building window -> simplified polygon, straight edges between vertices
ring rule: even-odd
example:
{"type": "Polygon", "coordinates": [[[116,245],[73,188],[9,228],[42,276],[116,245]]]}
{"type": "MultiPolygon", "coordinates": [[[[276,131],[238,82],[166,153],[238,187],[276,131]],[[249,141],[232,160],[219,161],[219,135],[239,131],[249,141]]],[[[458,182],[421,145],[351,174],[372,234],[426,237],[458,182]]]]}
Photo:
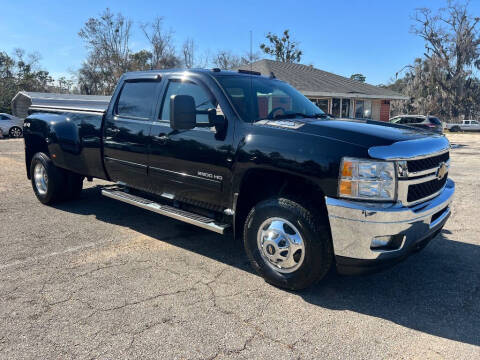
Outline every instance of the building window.
{"type": "Polygon", "coordinates": [[[329,113],[329,100],[327,99],[313,99],[312,102],[314,102],[323,112],[328,113],[329,113]]]}
{"type": "Polygon", "coordinates": [[[365,100],[364,103],[364,118],[372,119],[372,101],[368,100],[365,100]]]}
{"type": "Polygon", "coordinates": [[[332,115],[335,117],[340,117],[340,107],[341,99],[337,98],[333,98],[332,101],[332,115]]]}
{"type": "Polygon", "coordinates": [[[356,101],[355,102],[355,118],[363,118],[363,113],[364,105],[363,100],[358,100],[356,101]]]}
{"type": "Polygon", "coordinates": [[[342,108],[341,112],[341,116],[346,118],[350,117],[350,99],[342,99],[342,104],[341,108],[342,108]]]}
{"type": "Polygon", "coordinates": [[[366,118],[371,119],[372,117],[372,102],[369,100],[359,100],[355,101],[355,118],[366,118]]]}

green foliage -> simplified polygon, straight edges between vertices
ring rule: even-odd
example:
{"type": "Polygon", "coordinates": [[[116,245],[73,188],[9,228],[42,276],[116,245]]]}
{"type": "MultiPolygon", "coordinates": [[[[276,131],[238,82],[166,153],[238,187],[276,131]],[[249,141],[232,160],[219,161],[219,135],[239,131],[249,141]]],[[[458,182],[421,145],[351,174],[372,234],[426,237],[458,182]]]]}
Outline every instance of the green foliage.
{"type": "Polygon", "coordinates": [[[477,75],[480,68],[480,18],[471,16],[468,11],[468,4],[459,4],[449,1],[448,6],[434,15],[430,9],[417,9],[412,32],[422,38],[425,42],[425,53],[423,58],[416,59],[413,64],[404,67],[408,69],[403,78],[397,80],[386,87],[401,92],[409,97],[408,101],[395,103],[392,108],[393,113],[404,113],[411,112],[436,115],[442,117],[446,120],[465,118],[476,118],[480,116],[480,81],[477,75]]]}
{"type": "Polygon", "coordinates": [[[364,74],[357,73],[356,74],[352,74],[350,77],[350,79],[364,83],[366,80],[366,76],[362,75],[364,74]]]}
{"type": "Polygon", "coordinates": [[[298,50],[299,43],[290,39],[289,29],[286,29],[281,36],[271,33],[272,32],[267,33],[266,38],[270,44],[268,45],[264,43],[260,44],[260,49],[266,54],[274,57],[278,61],[290,63],[300,63],[303,53],[299,48],[298,50]]]}
{"type": "Polygon", "coordinates": [[[5,112],[10,113],[11,109],[11,101],[17,92],[22,91],[49,91],[54,85],[54,81],[48,72],[39,68],[39,56],[36,54],[30,54],[26,55],[24,50],[16,49],[11,57],[6,52],[0,52],[0,112],[5,112]]]}

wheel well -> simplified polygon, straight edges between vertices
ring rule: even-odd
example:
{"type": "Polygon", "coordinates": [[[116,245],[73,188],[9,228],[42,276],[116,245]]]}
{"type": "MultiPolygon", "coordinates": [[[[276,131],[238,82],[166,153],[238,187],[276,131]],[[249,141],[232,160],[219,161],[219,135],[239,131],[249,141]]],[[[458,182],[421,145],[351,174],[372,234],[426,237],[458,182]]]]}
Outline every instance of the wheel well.
{"type": "Polygon", "coordinates": [[[28,179],[30,179],[30,167],[31,161],[34,155],[39,152],[42,152],[49,155],[48,147],[46,142],[44,138],[40,136],[36,135],[28,135],[24,137],[25,143],[25,162],[27,174],[28,179]]]}
{"type": "Polygon", "coordinates": [[[303,205],[316,212],[321,216],[325,214],[325,221],[327,212],[323,193],[319,186],[302,177],[277,171],[260,169],[256,170],[252,170],[244,176],[240,189],[236,206],[235,224],[235,231],[236,235],[241,237],[245,220],[253,206],[259,202],[275,196],[284,196],[297,201],[303,205]]]}

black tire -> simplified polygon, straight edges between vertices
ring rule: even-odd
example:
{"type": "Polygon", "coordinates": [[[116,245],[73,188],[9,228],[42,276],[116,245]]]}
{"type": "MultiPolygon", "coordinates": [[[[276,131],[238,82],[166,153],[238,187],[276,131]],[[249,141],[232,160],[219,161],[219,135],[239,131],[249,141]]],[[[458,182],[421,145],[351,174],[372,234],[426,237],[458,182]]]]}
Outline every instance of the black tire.
{"type": "Polygon", "coordinates": [[[31,183],[36,196],[39,201],[44,204],[51,204],[63,200],[66,188],[66,181],[65,172],[55,166],[50,158],[45,153],[39,152],[34,155],[31,162],[30,167],[31,183]],[[36,184],[35,169],[40,163],[45,169],[48,180],[46,184],[46,191],[42,192],[36,184]]]}
{"type": "Polygon", "coordinates": [[[15,126],[11,128],[10,127],[9,133],[9,137],[14,138],[20,138],[22,136],[23,132],[21,128],[19,127],[15,126]]]}
{"type": "Polygon", "coordinates": [[[327,224],[322,224],[321,217],[316,215],[311,211],[297,202],[284,198],[273,198],[259,203],[252,209],[247,217],[244,227],[244,244],[247,255],[255,271],[263,277],[267,282],[279,287],[291,290],[297,290],[305,288],[322,279],[330,269],[333,262],[333,251],[329,228],[327,224]],[[262,255],[257,244],[257,234],[262,224],[268,219],[277,217],[287,220],[297,228],[304,242],[305,252],[303,261],[299,267],[290,273],[285,273],[275,270],[262,255]]]}
{"type": "Polygon", "coordinates": [[[461,130],[459,126],[454,126],[449,130],[452,132],[459,132],[461,130]]]}
{"type": "Polygon", "coordinates": [[[66,172],[66,183],[65,185],[66,187],[64,195],[64,199],[67,200],[74,200],[79,198],[82,190],[83,188],[83,183],[84,177],[80,175],[70,172],[66,172]]]}

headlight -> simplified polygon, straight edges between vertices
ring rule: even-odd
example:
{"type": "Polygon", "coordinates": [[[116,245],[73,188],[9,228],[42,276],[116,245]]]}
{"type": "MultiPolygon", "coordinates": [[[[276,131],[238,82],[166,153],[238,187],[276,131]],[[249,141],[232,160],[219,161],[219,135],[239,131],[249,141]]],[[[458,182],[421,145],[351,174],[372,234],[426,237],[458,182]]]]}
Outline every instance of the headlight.
{"type": "Polygon", "coordinates": [[[366,200],[377,200],[392,201],[395,199],[396,181],[394,162],[382,161],[374,161],[344,157],[341,162],[339,184],[339,197],[366,200]]]}

